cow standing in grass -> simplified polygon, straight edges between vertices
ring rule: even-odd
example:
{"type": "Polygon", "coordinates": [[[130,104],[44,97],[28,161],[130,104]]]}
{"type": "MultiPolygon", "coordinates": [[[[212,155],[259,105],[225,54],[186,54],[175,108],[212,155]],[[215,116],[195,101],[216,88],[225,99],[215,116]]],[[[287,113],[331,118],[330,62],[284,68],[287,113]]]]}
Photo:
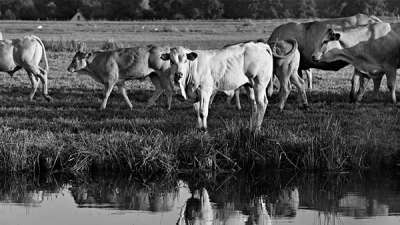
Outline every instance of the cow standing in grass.
{"type": "Polygon", "coordinates": [[[215,91],[227,91],[234,90],[245,84],[252,86],[254,90],[254,96],[251,94],[252,110],[252,114],[250,124],[250,128],[254,130],[260,130],[268,101],[266,94],[266,88],[272,77],[273,62],[271,50],[268,44],[260,42],[248,42],[229,46],[216,50],[199,50],[193,51],[183,47],[178,47],[172,48],[170,52],[162,55],[162,59],[167,60],[171,62],[171,72],[174,76],[175,82],[179,85],[182,98],[187,99],[188,97],[196,99],[194,107],[197,114],[198,126],[202,131],[207,131],[207,121],[210,98],[215,91]]]}
{"type": "Polygon", "coordinates": [[[286,101],[290,93],[291,86],[289,81],[291,81],[297,88],[303,104],[303,108],[308,108],[308,102],[306,94],[304,81],[299,76],[298,71],[300,60],[300,54],[298,50],[298,46],[297,41],[293,39],[287,40],[282,40],[275,42],[271,42],[271,45],[274,58],[274,73],[278,78],[280,82],[280,97],[279,108],[282,112],[286,101]]]}
{"type": "Polygon", "coordinates": [[[21,69],[25,69],[28,75],[32,85],[32,90],[29,97],[32,101],[34,97],[39,84],[39,79],[43,85],[43,95],[47,101],[51,101],[51,98],[48,94],[48,72],[49,68],[48,63],[46,52],[43,42],[38,37],[33,35],[29,35],[24,37],[23,39],[0,40],[0,71],[9,73],[11,76],[17,71],[21,69]],[[44,69],[39,66],[39,64],[43,56],[45,64],[44,69]]]}
{"type": "Polygon", "coordinates": [[[108,99],[115,85],[117,86],[130,109],[133,108],[126,91],[125,84],[126,80],[142,79],[149,76],[156,89],[156,91],[148,101],[148,106],[152,106],[162,93],[166,90],[168,97],[168,109],[170,109],[172,100],[173,90],[173,85],[170,79],[169,74],[170,64],[160,59],[161,55],[168,52],[170,48],[165,48],[154,46],[140,47],[124,48],[108,51],[100,51],[86,52],[78,51],[73,58],[67,70],[70,72],[76,72],[89,75],[95,80],[103,84],[105,88],[104,91],[104,98],[100,108],[102,110],[106,108],[108,99]]]}
{"type": "MultiPolygon", "coordinates": [[[[352,64],[358,70],[370,78],[381,80],[385,73],[387,77],[387,83],[390,93],[392,101],[395,105],[397,101],[395,92],[396,88],[396,69],[400,67],[400,23],[391,24],[387,23],[377,23],[360,27],[343,29],[329,29],[318,41],[320,48],[316,49],[311,57],[317,62],[332,62],[340,60],[352,64]]],[[[365,84],[361,81],[359,94],[356,101],[360,101],[365,91],[365,84]]],[[[376,93],[379,87],[374,89],[376,93]]]]}
{"type": "MultiPolygon", "coordinates": [[[[299,74],[301,75],[301,70],[308,71],[306,76],[309,76],[309,88],[311,89],[312,85],[310,68],[313,68],[325,70],[338,70],[348,65],[348,63],[342,60],[327,62],[317,62],[312,59],[312,53],[322,45],[318,41],[326,32],[329,28],[338,28],[336,29],[362,26],[368,24],[383,22],[380,19],[374,16],[370,16],[363,14],[357,14],[353,16],[317,21],[301,23],[293,22],[287,23],[279,26],[273,31],[268,40],[269,44],[282,40],[293,39],[297,41],[300,54],[299,74]]],[[[353,78],[350,96],[351,101],[356,101],[356,88],[358,84],[360,76],[364,76],[361,72],[355,69],[353,78]]],[[[269,86],[268,94],[272,94],[272,86],[269,86]]],[[[380,84],[380,80],[374,80],[374,82],[380,84]]]]}

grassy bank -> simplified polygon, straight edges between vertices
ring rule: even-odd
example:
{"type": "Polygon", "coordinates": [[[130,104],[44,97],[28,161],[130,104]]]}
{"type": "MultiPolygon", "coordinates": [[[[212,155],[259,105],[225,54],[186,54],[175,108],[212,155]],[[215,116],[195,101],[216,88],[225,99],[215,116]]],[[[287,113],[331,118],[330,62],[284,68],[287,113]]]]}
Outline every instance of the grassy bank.
{"type": "Polygon", "coordinates": [[[128,93],[135,108],[130,112],[119,94],[114,92],[105,111],[99,111],[101,91],[103,87],[88,77],[68,74],[65,70],[73,54],[49,52],[50,75],[50,95],[54,98],[54,102],[47,102],[39,94],[34,102],[28,101],[30,83],[26,75],[20,71],[12,78],[2,73],[0,100],[0,170],[9,172],[42,170],[63,171],[78,173],[93,171],[160,172],[169,173],[192,168],[223,170],[253,169],[261,167],[298,169],[303,170],[339,170],[371,167],[394,166],[400,163],[400,109],[390,104],[387,94],[383,93],[376,100],[368,92],[362,104],[358,106],[348,103],[349,83],[351,68],[347,68],[336,73],[316,71],[314,83],[315,89],[309,94],[312,110],[304,111],[298,109],[295,94],[290,96],[286,111],[279,113],[274,104],[276,100],[272,98],[261,133],[253,136],[247,129],[250,110],[246,96],[242,96],[243,110],[238,112],[233,106],[226,106],[223,95],[218,95],[210,111],[208,133],[201,133],[194,129],[195,119],[191,104],[174,101],[172,111],[165,110],[165,97],[161,98],[155,107],[145,110],[146,101],[151,95],[153,89],[149,81],[131,81],[128,88],[128,93]]]}

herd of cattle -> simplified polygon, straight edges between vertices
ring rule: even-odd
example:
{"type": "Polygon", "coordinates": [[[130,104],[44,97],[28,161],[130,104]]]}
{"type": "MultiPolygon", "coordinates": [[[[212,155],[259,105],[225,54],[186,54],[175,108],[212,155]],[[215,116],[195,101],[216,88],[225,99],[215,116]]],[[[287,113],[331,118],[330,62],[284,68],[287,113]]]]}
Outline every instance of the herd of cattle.
{"type": "MultiPolygon", "coordinates": [[[[268,102],[273,90],[273,74],[280,80],[280,95],[279,109],[283,109],[291,88],[291,84],[295,85],[299,91],[304,108],[308,107],[305,83],[301,76],[304,70],[308,78],[308,87],[312,89],[312,79],[311,68],[326,70],[338,70],[351,63],[355,67],[350,97],[354,101],[361,101],[369,79],[373,77],[375,93],[379,90],[382,77],[385,73],[393,104],[396,103],[396,70],[400,65],[400,23],[386,23],[375,17],[361,14],[349,17],[301,23],[292,22],[281,25],[274,30],[268,40],[249,41],[230,45],[214,50],[193,50],[183,47],[171,47],[147,46],[117,49],[109,51],[99,51],[85,52],[81,49],[74,56],[68,68],[68,72],[76,72],[88,75],[105,86],[101,109],[105,109],[109,97],[116,84],[129,107],[133,107],[126,92],[125,81],[149,77],[156,88],[147,105],[152,106],[163,92],[168,95],[168,108],[171,108],[174,83],[180,88],[180,96],[184,99],[195,99],[194,107],[197,114],[198,128],[206,131],[208,110],[213,98],[218,91],[225,92],[231,99],[236,93],[236,104],[240,109],[239,88],[244,85],[251,101],[252,109],[250,128],[256,130],[260,129],[268,102]]],[[[48,65],[44,45],[38,37],[32,35],[19,39],[0,41],[0,71],[7,72],[11,75],[22,68],[26,70],[32,84],[30,99],[34,97],[40,80],[43,84],[43,93],[47,101],[51,100],[47,88],[48,65]],[[39,65],[43,55],[46,67],[44,70],[39,65]]]]}

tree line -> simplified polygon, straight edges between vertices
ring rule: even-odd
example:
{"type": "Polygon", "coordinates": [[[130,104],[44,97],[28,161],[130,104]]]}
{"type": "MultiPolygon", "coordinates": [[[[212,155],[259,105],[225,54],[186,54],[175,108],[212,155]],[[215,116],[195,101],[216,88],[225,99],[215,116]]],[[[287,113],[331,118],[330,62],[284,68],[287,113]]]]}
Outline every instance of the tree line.
{"type": "Polygon", "coordinates": [[[113,20],[156,19],[208,19],[231,18],[252,18],[256,19],[273,18],[282,18],[337,17],[353,15],[359,13],[373,14],[379,16],[385,15],[390,16],[399,14],[400,1],[386,0],[0,0],[0,19],[20,19],[25,20],[48,19],[64,20],[69,19],[79,10],[87,19],[102,20],[102,19],[113,20]]]}

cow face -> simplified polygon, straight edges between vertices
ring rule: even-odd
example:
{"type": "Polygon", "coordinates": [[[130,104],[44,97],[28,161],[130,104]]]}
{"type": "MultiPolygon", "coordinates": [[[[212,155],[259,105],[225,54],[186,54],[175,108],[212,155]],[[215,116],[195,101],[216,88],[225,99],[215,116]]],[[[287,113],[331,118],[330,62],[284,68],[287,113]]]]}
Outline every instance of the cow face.
{"type": "Polygon", "coordinates": [[[325,60],[322,61],[327,61],[326,58],[327,53],[331,50],[338,47],[339,43],[337,42],[339,41],[341,36],[340,33],[335,32],[333,29],[329,28],[326,33],[319,42],[320,43],[319,47],[315,49],[314,53],[312,55],[312,60],[317,62],[321,61],[324,56],[325,60]]]}
{"type": "Polygon", "coordinates": [[[87,66],[87,59],[91,57],[92,53],[86,53],[79,51],[78,51],[73,58],[71,63],[68,67],[67,70],[72,73],[83,69],[87,66]]]}
{"type": "Polygon", "coordinates": [[[190,62],[195,60],[197,57],[197,53],[191,51],[187,49],[181,47],[177,47],[171,49],[170,53],[164,54],[160,58],[164,60],[169,60],[171,64],[171,73],[174,77],[175,82],[180,88],[182,96],[186,101],[187,98],[186,91],[187,85],[187,81],[190,71],[189,72],[190,62]]]}

